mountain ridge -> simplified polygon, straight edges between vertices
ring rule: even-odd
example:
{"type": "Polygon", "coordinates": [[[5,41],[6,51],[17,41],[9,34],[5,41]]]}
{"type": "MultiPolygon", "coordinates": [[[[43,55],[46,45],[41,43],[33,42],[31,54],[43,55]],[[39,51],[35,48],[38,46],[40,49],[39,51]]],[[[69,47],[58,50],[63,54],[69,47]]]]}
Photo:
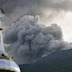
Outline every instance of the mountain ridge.
{"type": "Polygon", "coordinates": [[[55,52],[43,58],[32,64],[20,65],[20,67],[22,71],[23,72],[72,72],[72,49],[68,49],[70,50],[64,50],[55,52]],[[22,67],[23,67],[23,68],[22,69],[22,67]],[[24,67],[25,67],[25,68],[24,69],[24,67]]]}

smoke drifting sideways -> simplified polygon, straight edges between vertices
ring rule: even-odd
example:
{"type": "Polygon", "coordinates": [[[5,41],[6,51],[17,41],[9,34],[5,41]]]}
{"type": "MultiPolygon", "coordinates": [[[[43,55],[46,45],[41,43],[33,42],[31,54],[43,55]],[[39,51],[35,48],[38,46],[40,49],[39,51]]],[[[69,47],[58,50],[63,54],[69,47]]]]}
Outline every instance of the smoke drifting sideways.
{"type": "Polygon", "coordinates": [[[63,41],[61,28],[57,24],[53,24],[50,26],[48,26],[48,27],[38,23],[40,19],[40,17],[38,16],[31,16],[27,15],[25,16],[24,16],[19,20],[13,24],[11,26],[8,30],[6,30],[5,34],[4,41],[6,44],[10,44],[10,49],[9,47],[10,51],[9,49],[9,54],[12,54],[15,61],[19,64],[23,64],[32,63],[43,57],[44,57],[52,53],[53,52],[58,51],[64,49],[68,49],[72,48],[72,45],[68,43],[63,41]]]}

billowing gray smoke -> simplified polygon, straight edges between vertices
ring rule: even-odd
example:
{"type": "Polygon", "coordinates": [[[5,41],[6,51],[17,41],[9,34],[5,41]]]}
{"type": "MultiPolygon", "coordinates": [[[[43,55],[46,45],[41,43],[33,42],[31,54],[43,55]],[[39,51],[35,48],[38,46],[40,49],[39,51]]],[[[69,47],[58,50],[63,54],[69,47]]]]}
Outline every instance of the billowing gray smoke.
{"type": "Polygon", "coordinates": [[[20,64],[29,63],[35,62],[37,60],[45,56],[46,56],[55,51],[62,50],[64,48],[71,48],[72,46],[72,45],[69,44],[63,41],[62,37],[62,33],[61,29],[58,25],[54,24],[50,25],[52,26],[45,27],[45,26],[38,23],[38,20],[41,19],[37,16],[33,17],[35,16],[25,16],[21,18],[20,19],[20,20],[13,24],[5,33],[5,40],[4,38],[5,43],[10,44],[10,52],[8,53],[12,54],[15,61],[20,64]]]}

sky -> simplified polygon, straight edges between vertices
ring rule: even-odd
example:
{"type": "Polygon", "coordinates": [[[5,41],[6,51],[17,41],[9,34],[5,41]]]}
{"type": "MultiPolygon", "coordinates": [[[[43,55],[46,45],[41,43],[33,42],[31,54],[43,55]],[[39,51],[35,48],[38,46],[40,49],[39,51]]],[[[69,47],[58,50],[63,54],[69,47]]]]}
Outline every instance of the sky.
{"type": "Polygon", "coordinates": [[[26,63],[31,63],[39,59],[40,58],[45,56],[48,55],[49,52],[45,51],[47,50],[46,47],[49,49],[49,48],[53,48],[50,50],[51,52],[56,50],[56,46],[59,48],[59,47],[61,44],[63,48],[64,45],[64,48],[71,48],[72,46],[70,44],[66,43],[67,42],[72,42],[72,30],[71,32],[72,26],[72,19],[71,21],[72,17],[72,0],[0,0],[0,7],[4,10],[5,14],[5,18],[3,20],[3,24],[5,36],[4,37],[5,43],[9,44],[10,46],[10,50],[11,48],[10,52],[14,57],[14,59],[17,63],[21,64],[26,63]],[[32,43],[31,48],[38,43],[38,45],[35,50],[34,48],[30,51],[29,37],[31,39],[32,43]],[[47,37],[47,35],[49,39],[52,39],[50,40],[49,44],[51,43],[50,47],[46,46],[45,48],[45,43],[46,45],[48,44],[45,40],[47,37]],[[29,27],[31,31],[31,34],[26,35],[28,32],[24,30],[27,30],[27,27],[29,27]],[[43,44],[40,40],[39,44],[36,40],[37,38],[38,40],[41,35],[41,40],[43,40],[43,44]],[[41,45],[42,43],[44,47],[44,51],[43,49],[38,49],[38,47],[43,47],[41,45]],[[15,56],[15,52],[18,46],[19,46],[18,51],[15,56]],[[35,33],[31,30],[33,30],[38,33],[36,34],[33,34],[35,33]],[[21,55],[22,49],[24,51],[23,54],[22,54],[21,55]],[[34,36],[37,37],[33,40],[32,40],[34,36]],[[16,61],[19,59],[23,62],[16,61]],[[13,39],[13,34],[16,37],[14,38],[13,39]],[[50,25],[53,24],[57,24],[57,26],[55,25],[50,25]],[[50,30],[46,32],[45,30],[50,30]],[[24,38],[21,38],[23,35],[24,37],[24,38]],[[30,25],[28,24],[29,22],[30,24],[30,25]],[[60,25],[61,29],[59,27],[60,25]],[[48,29],[45,28],[48,27],[48,29]],[[27,36],[25,37],[24,34],[25,35],[27,36]],[[64,40],[64,41],[61,40],[65,39],[64,40]],[[12,48],[15,47],[15,49],[12,48]],[[26,47],[25,48],[25,49],[22,48],[26,47]],[[22,58],[21,56],[22,56],[24,57],[22,58]],[[34,28],[33,26],[34,23],[34,28]],[[36,56],[38,55],[39,57],[36,56]],[[21,58],[17,58],[20,57],[21,57],[21,58]],[[31,59],[30,61],[28,60],[31,59]],[[22,27],[22,31],[21,29],[22,27]],[[57,31],[58,29],[58,33],[57,31]],[[38,35],[36,36],[34,35],[38,35]],[[58,44],[58,46],[56,45],[58,44]],[[67,46],[65,45],[67,44],[67,46]],[[55,49],[53,49],[54,47],[55,49]],[[19,54],[20,54],[21,54],[20,56],[19,54]],[[33,23],[30,23],[31,22],[33,23]],[[26,24],[28,25],[25,25],[26,24]],[[19,28],[16,28],[17,27],[19,28]],[[50,37],[51,35],[51,38],[50,37]],[[63,42],[63,45],[62,44],[63,42]],[[31,52],[33,53],[30,53],[31,52]],[[40,52],[42,53],[39,53],[40,52]],[[14,52],[14,55],[13,54],[14,52]],[[28,55],[29,54],[31,55],[28,55]]]}

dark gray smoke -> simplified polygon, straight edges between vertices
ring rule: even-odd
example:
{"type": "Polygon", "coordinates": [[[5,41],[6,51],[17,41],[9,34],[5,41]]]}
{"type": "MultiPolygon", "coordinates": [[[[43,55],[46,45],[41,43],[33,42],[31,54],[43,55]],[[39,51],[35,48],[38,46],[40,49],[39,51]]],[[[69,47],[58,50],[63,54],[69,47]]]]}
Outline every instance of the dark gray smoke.
{"type": "MultiPolygon", "coordinates": [[[[53,17],[55,17],[62,14],[60,13],[63,11],[71,11],[72,9],[72,0],[0,0],[0,7],[4,10],[6,15],[4,20],[4,24],[5,28],[6,28],[11,25],[11,26],[6,32],[5,35],[5,39],[4,39],[7,44],[10,44],[10,54],[12,54],[16,62],[20,64],[23,63],[31,63],[39,59],[40,58],[45,56],[53,52],[54,51],[59,50],[64,48],[65,49],[71,48],[72,47],[70,43],[69,45],[68,43],[63,41],[62,39],[62,35],[61,28],[55,24],[48,27],[43,26],[40,24],[38,22],[39,17],[35,16],[35,15],[39,15],[41,19],[42,18],[44,19],[41,21],[45,22],[45,20],[49,21],[49,19],[53,20],[53,17]],[[33,15],[34,16],[26,16],[23,15],[33,15]],[[14,22],[17,22],[12,25],[11,24],[14,22]],[[24,16],[25,17],[21,17],[23,16],[24,16]]],[[[63,18],[62,15],[61,18],[63,18]]]]}
{"type": "Polygon", "coordinates": [[[56,51],[64,49],[68,49],[72,47],[72,45],[68,44],[68,43],[63,41],[62,37],[62,33],[61,29],[58,25],[54,24],[50,25],[52,26],[45,27],[45,26],[38,23],[39,19],[40,20],[39,16],[25,16],[21,18],[19,19],[21,20],[19,20],[15,23],[12,25],[11,26],[5,33],[5,40],[4,38],[5,43],[10,44],[10,52],[8,53],[12,54],[15,61],[20,64],[26,63],[30,63],[34,62],[39,59],[43,57],[48,55],[53,52],[56,51]]]}

